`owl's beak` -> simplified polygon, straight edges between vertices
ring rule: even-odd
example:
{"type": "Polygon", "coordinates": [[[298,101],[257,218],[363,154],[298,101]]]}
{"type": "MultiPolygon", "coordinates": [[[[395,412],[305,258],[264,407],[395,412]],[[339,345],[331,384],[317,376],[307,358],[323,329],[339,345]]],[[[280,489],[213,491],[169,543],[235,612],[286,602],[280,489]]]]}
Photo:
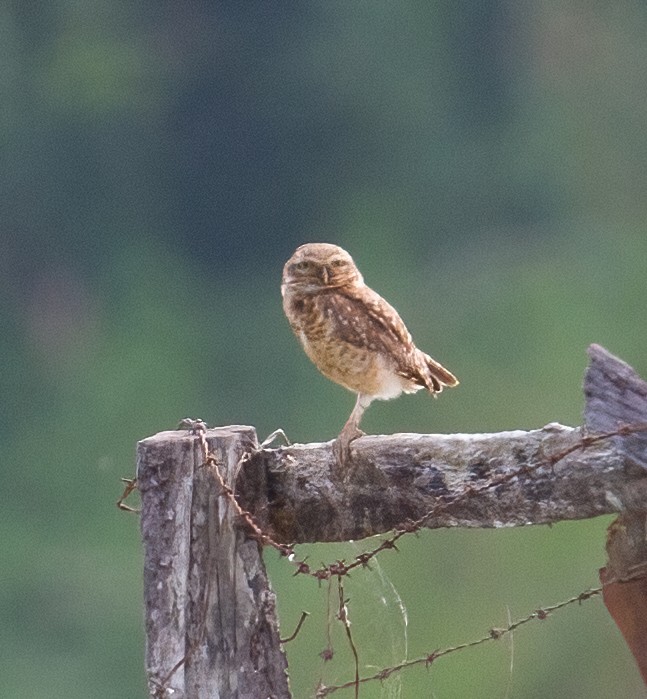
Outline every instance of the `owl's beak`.
{"type": "Polygon", "coordinates": [[[327,267],[322,265],[321,269],[321,273],[322,279],[324,285],[328,285],[329,281],[329,271],[327,267]]]}

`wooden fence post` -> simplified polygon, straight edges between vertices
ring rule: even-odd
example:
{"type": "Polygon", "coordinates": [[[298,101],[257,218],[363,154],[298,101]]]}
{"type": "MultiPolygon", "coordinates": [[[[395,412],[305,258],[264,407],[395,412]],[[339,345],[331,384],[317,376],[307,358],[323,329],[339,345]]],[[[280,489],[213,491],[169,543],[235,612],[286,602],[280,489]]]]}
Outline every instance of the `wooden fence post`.
{"type": "MultiPolygon", "coordinates": [[[[314,571],[305,560],[289,557],[296,574],[310,574],[320,581],[343,576],[386,548],[392,548],[397,538],[421,528],[519,526],[622,513],[609,540],[610,560],[604,575],[605,599],[647,678],[647,634],[642,632],[647,614],[647,585],[643,576],[631,586],[627,576],[646,568],[644,536],[647,501],[647,384],[626,364],[596,345],[589,347],[590,365],[585,378],[586,426],[574,428],[552,423],[539,430],[482,434],[427,435],[413,434],[364,437],[352,443],[352,470],[340,474],[330,443],[259,449],[254,428],[233,426],[193,434],[186,431],[163,432],[138,443],[138,484],[142,500],[141,526],[145,549],[144,593],[147,642],[146,659],[150,696],[160,699],[290,699],[286,663],[279,636],[275,604],[262,559],[259,537],[288,554],[295,543],[357,539],[396,529],[389,539],[349,563],[339,561],[314,571]],[[231,498],[235,489],[237,511],[248,519],[241,525],[231,498]],[[218,480],[213,462],[205,463],[206,450],[216,458],[218,480]],[[233,490],[223,497],[222,482],[233,490]]],[[[380,672],[361,681],[380,679],[380,672]]]]}
{"type": "MultiPolygon", "coordinates": [[[[199,440],[186,432],[163,432],[138,443],[138,484],[142,500],[141,527],[145,550],[144,571],[145,618],[147,639],[146,664],[150,695],[155,698],[194,699],[282,699],[290,697],[286,670],[287,664],[279,639],[274,594],[270,588],[258,542],[250,539],[238,524],[231,503],[220,494],[220,488],[209,468],[205,467],[199,440]]],[[[208,449],[217,457],[219,470],[226,483],[233,486],[236,468],[243,453],[257,443],[255,430],[249,427],[232,426],[209,431],[207,437],[208,449]]]]}

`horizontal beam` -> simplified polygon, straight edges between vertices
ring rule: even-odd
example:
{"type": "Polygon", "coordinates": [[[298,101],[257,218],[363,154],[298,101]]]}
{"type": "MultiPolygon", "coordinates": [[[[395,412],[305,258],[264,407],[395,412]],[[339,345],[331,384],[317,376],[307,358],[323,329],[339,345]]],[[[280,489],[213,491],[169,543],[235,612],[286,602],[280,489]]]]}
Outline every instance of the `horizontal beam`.
{"type": "Polygon", "coordinates": [[[410,434],[363,437],[353,442],[351,466],[340,474],[329,443],[301,445],[257,452],[245,466],[239,481],[239,495],[242,505],[261,516],[260,526],[281,542],[344,541],[382,533],[405,523],[426,517],[424,527],[497,527],[555,523],[564,520],[588,518],[616,512],[635,497],[647,495],[647,473],[638,470],[627,474],[624,458],[611,439],[590,440],[582,429],[552,424],[538,430],[479,434],[434,435],[410,434]],[[254,502],[258,496],[246,474],[264,472],[267,484],[266,510],[259,512],[254,502]]]}
{"type": "Polygon", "coordinates": [[[552,423],[539,430],[476,434],[435,435],[401,434],[362,437],[351,444],[351,459],[343,470],[335,462],[331,442],[258,450],[243,464],[237,484],[237,493],[243,506],[255,514],[260,524],[276,541],[294,543],[357,539],[381,533],[419,519],[423,527],[498,527],[556,523],[560,521],[587,518],[642,507],[647,498],[647,384],[626,364],[597,345],[589,347],[590,364],[585,377],[586,427],[574,428],[552,423]]]}

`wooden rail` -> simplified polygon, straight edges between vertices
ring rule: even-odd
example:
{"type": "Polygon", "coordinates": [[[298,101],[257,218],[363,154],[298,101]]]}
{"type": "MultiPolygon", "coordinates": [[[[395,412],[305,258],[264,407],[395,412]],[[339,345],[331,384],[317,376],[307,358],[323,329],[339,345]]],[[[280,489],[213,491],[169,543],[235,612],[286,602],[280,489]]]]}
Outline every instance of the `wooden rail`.
{"type": "MultiPolygon", "coordinates": [[[[274,599],[262,559],[262,544],[269,542],[289,553],[291,544],[318,541],[346,541],[394,530],[456,526],[479,527],[520,526],[619,513],[630,526],[620,526],[624,539],[610,548],[606,577],[625,574],[647,560],[643,536],[647,498],[647,386],[628,365],[593,344],[585,380],[585,425],[575,428],[552,424],[536,430],[485,434],[433,435],[404,434],[358,438],[351,446],[351,466],[341,473],[329,443],[260,449],[253,427],[233,426],[200,431],[197,436],[186,431],[163,432],[138,443],[138,484],[142,499],[141,527],[145,550],[144,586],[147,643],[146,662],[151,697],[188,699],[290,698],[286,661],[279,635],[274,599]]],[[[343,569],[317,572],[320,577],[345,573],[343,569]]]]}

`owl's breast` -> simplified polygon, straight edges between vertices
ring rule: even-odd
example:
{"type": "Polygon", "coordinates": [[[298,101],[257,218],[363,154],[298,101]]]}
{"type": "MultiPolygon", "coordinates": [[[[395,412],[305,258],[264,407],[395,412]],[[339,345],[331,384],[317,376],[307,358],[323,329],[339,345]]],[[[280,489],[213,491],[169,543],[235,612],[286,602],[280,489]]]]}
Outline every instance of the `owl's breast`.
{"type": "Polygon", "coordinates": [[[292,328],[307,355],[323,375],[351,391],[386,399],[398,396],[403,390],[403,379],[395,373],[392,364],[373,342],[357,342],[356,338],[349,336],[350,319],[345,317],[340,306],[325,294],[312,295],[285,295],[284,308],[292,328]]]}
{"type": "Polygon", "coordinates": [[[304,333],[300,338],[305,352],[323,375],[351,391],[383,399],[395,398],[405,390],[410,391],[409,383],[396,373],[390,359],[378,351],[365,347],[360,347],[346,342],[338,336],[324,334],[320,337],[309,337],[304,333]]]}

